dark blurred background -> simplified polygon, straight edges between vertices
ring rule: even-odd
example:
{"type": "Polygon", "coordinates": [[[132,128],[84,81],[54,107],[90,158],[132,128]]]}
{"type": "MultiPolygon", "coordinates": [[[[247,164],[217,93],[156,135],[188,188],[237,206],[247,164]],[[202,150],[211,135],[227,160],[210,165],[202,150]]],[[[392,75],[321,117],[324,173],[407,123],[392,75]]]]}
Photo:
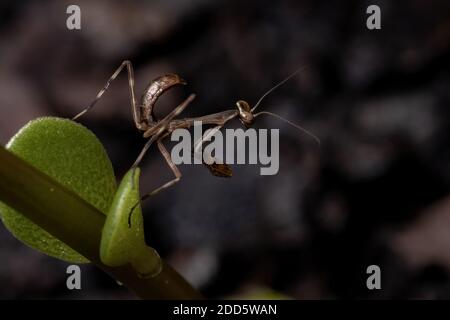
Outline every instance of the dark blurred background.
{"type": "MultiPolygon", "coordinates": [[[[260,118],[256,128],[280,128],[280,170],[276,176],[259,176],[259,166],[233,165],[233,179],[214,178],[203,166],[180,165],[183,177],[176,186],[152,198],[144,206],[147,242],[208,297],[284,297],[298,299],[360,298],[367,299],[422,298],[427,299],[450,298],[450,134],[449,108],[450,100],[450,5],[448,1],[291,1],[181,0],[132,1],[80,1],[82,30],[70,32],[66,27],[68,1],[1,1],[0,8],[0,142],[4,145],[19,128],[38,116],[72,117],[95,98],[96,94],[124,59],[130,59],[135,67],[136,89],[139,95],[152,78],[175,71],[188,81],[188,86],[169,92],[158,105],[158,113],[165,114],[192,91],[198,97],[181,116],[199,116],[233,108],[236,100],[245,99],[254,104],[261,94],[300,66],[307,66],[301,73],[266,99],[260,108],[285,116],[322,138],[320,149],[311,139],[274,118],[260,118]],[[381,6],[382,30],[366,29],[366,7],[372,3],[381,6]],[[373,263],[381,267],[382,290],[368,290],[366,268],[373,263]]],[[[66,289],[66,263],[45,256],[21,244],[4,227],[0,227],[0,298],[135,298],[129,292],[93,266],[83,266],[82,291],[73,292],[66,289]]],[[[100,137],[112,159],[118,179],[127,171],[145,142],[132,123],[126,76],[122,74],[95,108],[80,120],[100,137]]],[[[141,191],[150,191],[173,177],[159,153],[153,148],[142,165],[141,191]]],[[[240,127],[237,120],[227,127],[240,127]]]]}

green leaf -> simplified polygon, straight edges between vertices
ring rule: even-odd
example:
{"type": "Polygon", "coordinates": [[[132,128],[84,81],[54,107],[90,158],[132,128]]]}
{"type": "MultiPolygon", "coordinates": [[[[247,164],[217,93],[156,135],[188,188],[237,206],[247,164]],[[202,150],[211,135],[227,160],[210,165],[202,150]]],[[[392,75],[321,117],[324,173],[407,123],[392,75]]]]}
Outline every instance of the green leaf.
{"type": "MultiPolygon", "coordinates": [[[[116,190],[116,181],[111,163],[103,146],[93,133],[83,126],[70,120],[52,117],[47,117],[34,120],[25,125],[7,144],[6,148],[38,169],[42,171],[76,193],[106,215],[116,190]]],[[[13,234],[17,238],[31,247],[51,256],[74,263],[84,263],[89,261],[78,253],[33,223],[24,216],[0,202],[0,214],[4,224],[13,234]]]]}
{"type": "Polygon", "coordinates": [[[131,262],[133,254],[136,250],[137,246],[140,246],[145,243],[143,228],[143,220],[140,203],[139,186],[139,182],[140,168],[129,170],[122,180],[110,207],[102,233],[102,238],[100,250],[100,256],[103,263],[112,266],[119,266],[131,262]]]}
{"type": "MultiPolygon", "coordinates": [[[[65,242],[118,281],[122,283],[141,298],[146,299],[199,299],[203,296],[189,284],[174,270],[167,263],[162,263],[162,270],[156,276],[143,278],[141,274],[137,272],[136,268],[129,264],[118,267],[107,266],[100,261],[100,253],[101,231],[106,219],[104,214],[79,196],[39,170],[33,167],[27,162],[0,146],[0,200],[23,213],[32,221],[59,239],[65,242]]],[[[136,258],[140,261],[148,260],[144,257],[136,258]]]]}
{"type": "Polygon", "coordinates": [[[140,203],[139,184],[140,168],[132,168],[127,173],[122,180],[111,205],[102,231],[102,236],[100,250],[100,256],[103,263],[110,266],[119,266],[131,263],[137,272],[143,277],[149,277],[157,275],[162,270],[162,263],[157,251],[146,245],[145,240],[142,212],[140,203]]]}

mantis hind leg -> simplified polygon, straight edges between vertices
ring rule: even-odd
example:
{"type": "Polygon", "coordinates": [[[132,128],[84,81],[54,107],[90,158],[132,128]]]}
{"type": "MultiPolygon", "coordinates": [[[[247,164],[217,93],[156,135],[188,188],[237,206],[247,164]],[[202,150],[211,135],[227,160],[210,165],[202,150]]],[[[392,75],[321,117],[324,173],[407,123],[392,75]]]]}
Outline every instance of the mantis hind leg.
{"type": "Polygon", "coordinates": [[[161,191],[170,187],[177,183],[181,178],[182,175],[178,168],[174,163],[169,153],[165,147],[162,143],[161,139],[160,138],[157,142],[158,147],[160,151],[167,163],[169,167],[172,171],[175,176],[175,178],[167,182],[161,186],[157,188],[151,192],[141,197],[141,201],[142,201],[150,197],[155,195],[161,191]]]}
{"type": "MultiPolygon", "coordinates": [[[[160,151],[175,176],[175,178],[167,182],[166,183],[141,197],[139,201],[134,205],[129,214],[128,219],[128,224],[131,228],[131,218],[135,208],[143,201],[150,197],[155,195],[161,191],[170,187],[177,183],[181,178],[182,174],[172,160],[169,153],[165,147],[162,143],[162,139],[166,136],[162,136],[157,140],[157,144],[160,151]]],[[[146,145],[150,146],[151,139],[146,145]]],[[[132,169],[137,170],[137,166],[132,169]]],[[[145,149],[141,153],[145,153],[145,149]]]]}
{"type": "Polygon", "coordinates": [[[103,95],[108,89],[112,81],[116,79],[116,78],[125,67],[127,68],[129,89],[130,89],[130,102],[132,110],[134,120],[135,124],[138,129],[143,129],[144,127],[141,118],[141,111],[139,106],[137,105],[135,96],[134,85],[134,73],[132,65],[130,61],[125,60],[115,71],[111,77],[108,80],[102,89],[98,92],[96,97],[90,104],[90,105],[83,110],[74,117],[73,116],[72,121],[77,119],[93,108],[103,95]]]}
{"type": "Polygon", "coordinates": [[[194,144],[192,152],[194,157],[201,160],[203,164],[207,167],[214,176],[221,177],[232,177],[232,169],[228,164],[224,163],[223,159],[219,159],[211,156],[208,156],[205,160],[205,156],[201,153],[203,145],[206,141],[210,141],[213,136],[224,126],[222,125],[218,125],[211,129],[210,129],[196,142],[194,144]]]}

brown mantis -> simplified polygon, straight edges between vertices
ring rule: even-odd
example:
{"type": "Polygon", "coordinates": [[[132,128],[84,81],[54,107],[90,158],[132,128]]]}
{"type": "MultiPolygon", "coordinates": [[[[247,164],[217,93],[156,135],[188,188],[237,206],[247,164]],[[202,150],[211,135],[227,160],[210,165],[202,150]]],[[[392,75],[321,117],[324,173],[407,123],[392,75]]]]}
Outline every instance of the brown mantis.
{"type": "MultiPolygon", "coordinates": [[[[136,168],[142,160],[146,152],[155,141],[166,162],[176,177],[142,197],[143,200],[173,185],[181,179],[181,173],[172,160],[170,155],[162,141],[175,130],[182,128],[186,129],[191,127],[195,121],[200,121],[204,124],[215,125],[200,140],[194,143],[194,156],[202,146],[204,142],[208,140],[230,120],[238,118],[246,128],[251,127],[257,117],[263,114],[274,116],[284,121],[314,138],[320,146],[320,140],[314,135],[303,128],[280,116],[270,112],[262,111],[254,114],[255,110],[270,93],[300,72],[303,68],[298,69],[293,73],[263,94],[252,109],[246,101],[240,100],[236,102],[236,109],[223,111],[218,113],[193,118],[175,119],[195,98],[195,94],[190,95],[172,111],[162,119],[156,119],[154,112],[155,104],[160,96],[167,90],[177,85],[186,85],[185,81],[176,74],[168,74],[155,79],[146,88],[138,105],[136,101],[134,89],[134,75],[132,63],[125,59],[98,93],[94,101],[85,109],[73,118],[74,121],[91,109],[99,100],[109,87],[111,82],[118,76],[123,69],[127,69],[132,111],[134,122],[138,130],[143,131],[143,137],[149,139],[131,168],[136,168]]],[[[229,165],[212,161],[211,164],[204,163],[210,170],[213,175],[221,177],[232,177],[232,171],[229,165]]]]}

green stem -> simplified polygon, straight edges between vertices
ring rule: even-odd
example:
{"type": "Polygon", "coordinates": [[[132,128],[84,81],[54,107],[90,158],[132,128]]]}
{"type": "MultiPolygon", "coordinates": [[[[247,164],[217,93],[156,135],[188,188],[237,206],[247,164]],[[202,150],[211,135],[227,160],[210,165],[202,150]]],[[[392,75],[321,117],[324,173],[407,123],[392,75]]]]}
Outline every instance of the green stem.
{"type": "Polygon", "coordinates": [[[0,200],[23,214],[36,224],[77,251],[143,299],[198,299],[202,298],[201,294],[167,264],[163,264],[163,269],[160,274],[152,278],[141,278],[131,266],[109,267],[101,263],[99,256],[99,248],[101,233],[105,218],[101,212],[75,194],[13,154],[0,146],[0,200]]]}

